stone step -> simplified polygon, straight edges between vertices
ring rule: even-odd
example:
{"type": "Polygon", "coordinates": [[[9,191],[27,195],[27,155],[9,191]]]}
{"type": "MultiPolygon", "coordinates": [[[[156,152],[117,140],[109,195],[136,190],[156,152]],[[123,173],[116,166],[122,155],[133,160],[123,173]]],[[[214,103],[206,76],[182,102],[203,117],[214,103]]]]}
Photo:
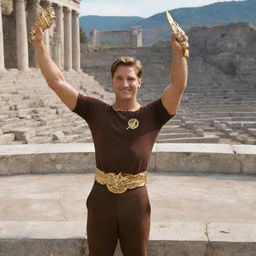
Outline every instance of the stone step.
{"type": "Polygon", "coordinates": [[[199,127],[205,132],[211,132],[215,133],[216,132],[216,128],[215,127],[211,127],[201,126],[199,127]]]}
{"type": "Polygon", "coordinates": [[[165,139],[167,140],[173,138],[183,138],[192,137],[195,135],[192,133],[188,133],[190,132],[184,133],[178,133],[170,132],[166,133],[168,132],[162,132],[164,133],[160,133],[158,136],[158,139],[161,140],[165,140],[165,139]]]}
{"type": "Polygon", "coordinates": [[[216,117],[234,117],[250,117],[255,114],[256,116],[256,112],[239,112],[241,111],[233,112],[212,112],[206,113],[199,111],[201,112],[194,112],[195,115],[199,117],[198,118],[216,117]]]}
{"type": "Polygon", "coordinates": [[[236,121],[228,121],[224,123],[229,127],[234,128],[243,128],[241,127],[250,128],[256,128],[256,122],[250,122],[246,121],[248,122],[243,121],[237,122],[239,121],[234,122],[236,121]]]}
{"type": "Polygon", "coordinates": [[[53,141],[52,142],[52,137],[48,136],[38,136],[28,139],[26,143],[29,144],[39,144],[52,143],[53,141]]]}
{"type": "Polygon", "coordinates": [[[14,141],[15,137],[15,134],[11,133],[7,134],[4,134],[0,135],[0,145],[7,145],[14,141]]]}
{"type": "Polygon", "coordinates": [[[161,143],[165,142],[166,143],[218,143],[219,141],[219,137],[214,135],[210,136],[202,137],[198,137],[180,138],[174,138],[162,139],[160,138],[156,140],[156,142],[161,143]]]}
{"type": "Polygon", "coordinates": [[[247,130],[251,135],[256,136],[256,127],[255,129],[253,128],[247,128],[247,130]]]}
{"type": "Polygon", "coordinates": [[[179,133],[184,133],[188,132],[188,129],[182,128],[178,126],[175,125],[174,127],[170,126],[163,126],[160,132],[160,134],[163,133],[167,132],[168,134],[168,132],[179,133]]]}
{"type": "Polygon", "coordinates": [[[74,143],[93,143],[93,141],[92,137],[83,137],[83,138],[75,140],[74,143]]]}
{"type": "MultiPolygon", "coordinates": [[[[152,210],[148,253],[155,256],[170,255],[190,255],[203,256],[208,254],[214,256],[237,256],[254,255],[256,250],[256,239],[254,235],[256,231],[254,198],[250,196],[256,194],[255,177],[251,176],[214,174],[201,175],[161,173],[149,173],[147,186],[152,210]]],[[[24,175],[5,177],[0,177],[0,193],[2,197],[0,212],[0,238],[1,256],[12,256],[22,255],[31,256],[54,255],[69,256],[88,255],[86,229],[87,209],[85,205],[94,180],[94,174],[60,174],[56,175],[24,175]]],[[[119,245],[113,256],[121,256],[119,245]]]]}

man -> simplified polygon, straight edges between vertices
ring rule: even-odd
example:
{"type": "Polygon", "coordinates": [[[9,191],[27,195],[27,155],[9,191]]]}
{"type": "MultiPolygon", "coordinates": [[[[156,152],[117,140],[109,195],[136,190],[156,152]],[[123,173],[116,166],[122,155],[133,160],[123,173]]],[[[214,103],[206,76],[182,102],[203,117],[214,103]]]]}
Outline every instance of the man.
{"type": "Polygon", "coordinates": [[[160,98],[144,106],[140,105],[137,100],[137,92],[141,85],[142,66],[139,61],[131,57],[121,57],[115,60],[111,67],[112,83],[116,98],[114,104],[110,105],[100,100],[90,97],[81,94],[69,84],[51,58],[43,41],[43,33],[37,25],[34,45],[39,66],[48,84],[68,108],[82,117],[89,124],[95,146],[96,164],[95,182],[86,202],[88,210],[87,229],[87,234],[90,256],[113,256],[118,239],[120,240],[121,248],[125,256],[146,256],[150,227],[150,215],[151,209],[146,186],[146,174],[148,161],[156,138],[162,126],[175,115],[187,83],[187,61],[183,54],[184,49],[188,48],[188,37],[184,34],[173,34],[171,42],[172,52],[171,81],[160,98]]]}

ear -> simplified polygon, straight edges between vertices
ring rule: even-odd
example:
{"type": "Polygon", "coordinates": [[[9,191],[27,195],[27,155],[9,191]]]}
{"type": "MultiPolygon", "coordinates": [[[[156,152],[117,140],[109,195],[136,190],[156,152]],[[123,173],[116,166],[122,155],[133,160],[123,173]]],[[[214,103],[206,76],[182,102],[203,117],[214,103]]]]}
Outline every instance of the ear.
{"type": "Polygon", "coordinates": [[[136,87],[140,88],[141,87],[142,79],[140,77],[138,80],[138,86],[136,87]]]}

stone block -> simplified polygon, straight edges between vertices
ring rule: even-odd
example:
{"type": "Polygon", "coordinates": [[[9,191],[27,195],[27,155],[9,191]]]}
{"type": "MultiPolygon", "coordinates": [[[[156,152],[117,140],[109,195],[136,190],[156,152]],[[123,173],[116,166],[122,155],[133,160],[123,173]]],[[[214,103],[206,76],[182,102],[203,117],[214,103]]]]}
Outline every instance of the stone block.
{"type": "Polygon", "coordinates": [[[0,145],[5,145],[9,144],[15,139],[15,135],[12,133],[8,134],[6,134],[0,135],[0,145]]]}
{"type": "Polygon", "coordinates": [[[206,255],[213,256],[254,256],[256,251],[256,224],[250,224],[216,223],[208,223],[208,229],[209,245],[207,249],[206,255]]]}
{"type": "Polygon", "coordinates": [[[0,109],[1,112],[5,111],[9,111],[10,110],[10,106],[2,106],[0,109]]]}
{"type": "Polygon", "coordinates": [[[229,127],[234,128],[241,128],[242,126],[241,122],[228,121],[227,123],[226,121],[226,125],[229,127]]]}
{"type": "Polygon", "coordinates": [[[191,129],[192,129],[196,126],[196,122],[192,121],[185,121],[186,128],[191,129]]]}
{"type": "Polygon", "coordinates": [[[18,256],[16,255],[23,256],[40,256],[44,255],[55,256],[82,256],[89,255],[83,253],[85,249],[81,246],[83,243],[83,239],[75,238],[71,239],[35,239],[5,240],[0,240],[0,248],[1,246],[0,256],[18,256]]]}
{"type": "Polygon", "coordinates": [[[193,143],[180,144],[176,143],[169,144],[165,143],[157,144],[157,150],[156,167],[157,171],[180,172],[202,172],[225,173],[241,173],[241,162],[235,158],[233,151],[230,145],[224,144],[215,144],[193,143]]]}
{"type": "Polygon", "coordinates": [[[156,158],[157,154],[156,147],[156,143],[155,143],[152,150],[151,156],[149,161],[147,170],[150,171],[156,171],[156,158]]]}
{"type": "Polygon", "coordinates": [[[230,145],[235,155],[235,159],[237,159],[241,164],[241,172],[245,174],[256,174],[256,147],[253,145],[230,145]]]}
{"type": "Polygon", "coordinates": [[[18,112],[16,111],[10,111],[9,113],[9,117],[12,118],[14,118],[18,116],[18,112]]]}
{"type": "Polygon", "coordinates": [[[65,138],[65,134],[61,131],[58,131],[54,133],[52,137],[53,140],[61,140],[65,138]]]}
{"type": "Polygon", "coordinates": [[[219,123],[215,125],[218,130],[225,130],[226,126],[227,125],[219,123]]]}
{"type": "Polygon", "coordinates": [[[61,173],[82,173],[95,171],[95,153],[93,144],[78,144],[50,144],[26,145],[0,146],[0,175],[30,174],[38,174],[61,173]]]}
{"type": "Polygon", "coordinates": [[[202,129],[196,129],[195,132],[197,136],[204,137],[204,130],[202,129]]]}
{"type": "Polygon", "coordinates": [[[10,132],[15,134],[15,139],[19,141],[22,141],[27,140],[34,136],[35,136],[35,130],[30,128],[17,128],[15,129],[10,131],[10,132]]]}

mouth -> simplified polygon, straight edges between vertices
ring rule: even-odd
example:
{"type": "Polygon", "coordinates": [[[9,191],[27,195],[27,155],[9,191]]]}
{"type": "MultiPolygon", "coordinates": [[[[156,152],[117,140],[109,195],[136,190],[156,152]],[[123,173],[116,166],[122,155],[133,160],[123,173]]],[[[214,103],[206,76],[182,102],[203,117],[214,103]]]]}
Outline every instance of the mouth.
{"type": "Polygon", "coordinates": [[[120,89],[122,90],[118,90],[121,92],[127,94],[125,93],[130,93],[132,91],[129,89],[120,89]]]}

